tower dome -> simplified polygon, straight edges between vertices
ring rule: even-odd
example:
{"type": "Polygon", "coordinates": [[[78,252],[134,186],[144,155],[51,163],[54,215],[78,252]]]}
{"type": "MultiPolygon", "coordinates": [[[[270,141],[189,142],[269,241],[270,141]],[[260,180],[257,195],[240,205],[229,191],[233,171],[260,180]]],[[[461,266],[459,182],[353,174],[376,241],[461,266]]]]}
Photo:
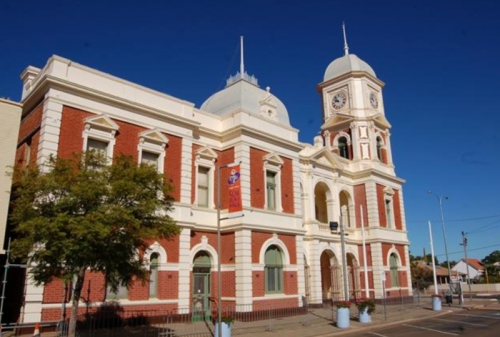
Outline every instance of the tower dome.
{"type": "Polygon", "coordinates": [[[357,71],[362,71],[367,73],[375,77],[376,75],[372,67],[358,57],[354,54],[348,54],[336,59],[330,63],[325,72],[324,81],[328,81],[329,80],[350,72],[357,71]]]}

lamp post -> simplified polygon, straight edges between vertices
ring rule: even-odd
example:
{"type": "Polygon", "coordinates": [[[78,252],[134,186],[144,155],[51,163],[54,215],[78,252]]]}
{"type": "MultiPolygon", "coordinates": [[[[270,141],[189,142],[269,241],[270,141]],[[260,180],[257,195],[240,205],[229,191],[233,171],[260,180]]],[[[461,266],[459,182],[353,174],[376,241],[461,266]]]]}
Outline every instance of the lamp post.
{"type": "Polygon", "coordinates": [[[233,163],[225,165],[218,166],[217,171],[217,245],[218,249],[217,274],[217,285],[218,289],[217,300],[217,312],[218,332],[217,337],[222,337],[222,322],[221,285],[221,228],[220,224],[222,219],[220,218],[221,206],[220,190],[221,182],[221,177],[220,173],[221,169],[234,167],[240,164],[240,163],[233,163]]]}
{"type": "Polygon", "coordinates": [[[434,192],[430,190],[426,193],[434,195],[437,199],[439,204],[442,223],[443,236],[444,240],[446,259],[447,259],[447,263],[449,282],[449,286],[452,291],[451,280],[451,270],[450,266],[447,242],[445,226],[445,222],[442,205],[443,201],[443,199],[447,200],[449,198],[445,196],[440,196],[434,192]]]}

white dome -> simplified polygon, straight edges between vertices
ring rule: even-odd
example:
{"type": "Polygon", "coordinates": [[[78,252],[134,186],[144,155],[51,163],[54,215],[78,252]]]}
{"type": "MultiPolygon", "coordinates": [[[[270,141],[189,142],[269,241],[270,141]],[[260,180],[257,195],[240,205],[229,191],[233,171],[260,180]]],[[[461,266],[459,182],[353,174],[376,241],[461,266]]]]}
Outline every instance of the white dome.
{"type": "MultiPolygon", "coordinates": [[[[217,115],[221,116],[240,110],[244,110],[251,113],[260,114],[261,108],[261,102],[270,95],[267,91],[263,90],[256,85],[244,80],[240,80],[231,84],[222,90],[214,94],[203,103],[201,107],[201,110],[217,115]]],[[[273,100],[276,107],[277,117],[278,121],[288,126],[290,126],[289,116],[285,105],[275,96],[271,94],[273,100]]]]}
{"type": "Polygon", "coordinates": [[[353,54],[349,54],[342,57],[335,59],[328,67],[325,72],[324,81],[332,79],[347,73],[354,71],[362,71],[366,72],[375,77],[376,75],[372,67],[362,60],[353,54]]]}

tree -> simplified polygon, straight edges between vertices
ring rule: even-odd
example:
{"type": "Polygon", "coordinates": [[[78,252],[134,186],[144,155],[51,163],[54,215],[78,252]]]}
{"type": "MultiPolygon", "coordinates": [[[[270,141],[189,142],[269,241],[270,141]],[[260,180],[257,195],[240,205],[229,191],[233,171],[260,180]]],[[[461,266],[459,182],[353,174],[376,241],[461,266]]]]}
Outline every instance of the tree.
{"type": "Polygon", "coordinates": [[[488,265],[493,264],[497,262],[500,262],[500,250],[495,250],[484,258],[482,261],[483,264],[488,265]]]}
{"type": "Polygon", "coordinates": [[[171,238],[180,232],[175,222],[169,215],[172,208],[171,188],[153,165],[137,165],[131,157],[119,155],[110,166],[104,156],[92,151],[78,155],[71,160],[51,157],[45,165],[45,173],[38,168],[28,168],[15,171],[11,219],[18,237],[12,244],[13,257],[29,259],[32,277],[36,285],[44,285],[57,278],[74,284],[69,329],[69,337],[75,336],[77,312],[86,271],[104,273],[107,285],[113,291],[117,291],[119,285],[129,287],[133,279],[145,282],[148,274],[140,253],[147,249],[149,241],[156,238],[171,238]]]}
{"type": "Polygon", "coordinates": [[[413,287],[418,289],[421,290],[425,289],[429,285],[431,280],[433,276],[432,271],[431,269],[424,266],[420,266],[417,262],[411,262],[410,269],[411,267],[411,273],[412,283],[413,287]]]}

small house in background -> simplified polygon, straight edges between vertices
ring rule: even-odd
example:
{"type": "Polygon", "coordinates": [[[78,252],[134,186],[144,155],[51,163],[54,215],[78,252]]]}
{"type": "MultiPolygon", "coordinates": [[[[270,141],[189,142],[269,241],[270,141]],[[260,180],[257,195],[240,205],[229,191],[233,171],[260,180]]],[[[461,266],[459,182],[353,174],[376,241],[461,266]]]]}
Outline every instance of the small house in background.
{"type": "Polygon", "coordinates": [[[484,275],[485,268],[483,263],[477,259],[461,259],[451,270],[461,273],[465,274],[465,281],[467,278],[467,269],[469,269],[469,276],[472,281],[478,280],[484,275]]]}

